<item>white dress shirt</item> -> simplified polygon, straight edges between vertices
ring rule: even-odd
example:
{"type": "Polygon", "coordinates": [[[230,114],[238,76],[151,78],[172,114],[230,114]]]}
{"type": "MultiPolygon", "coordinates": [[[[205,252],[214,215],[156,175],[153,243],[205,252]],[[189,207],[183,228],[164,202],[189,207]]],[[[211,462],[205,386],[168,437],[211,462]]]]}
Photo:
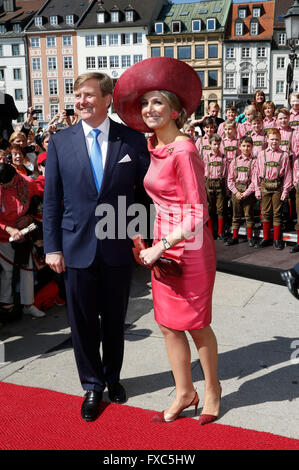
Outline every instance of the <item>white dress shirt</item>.
{"type": "MultiPolygon", "coordinates": [[[[110,126],[110,121],[108,117],[106,117],[106,118],[101,125],[97,127],[101,132],[98,137],[98,141],[101,149],[102,155],[102,160],[103,170],[105,167],[106,159],[107,157],[108,141],[110,126]]],[[[86,141],[86,145],[89,156],[90,154],[91,148],[93,140],[93,138],[91,134],[90,136],[90,132],[93,128],[83,120],[82,121],[82,126],[86,141]]]]}

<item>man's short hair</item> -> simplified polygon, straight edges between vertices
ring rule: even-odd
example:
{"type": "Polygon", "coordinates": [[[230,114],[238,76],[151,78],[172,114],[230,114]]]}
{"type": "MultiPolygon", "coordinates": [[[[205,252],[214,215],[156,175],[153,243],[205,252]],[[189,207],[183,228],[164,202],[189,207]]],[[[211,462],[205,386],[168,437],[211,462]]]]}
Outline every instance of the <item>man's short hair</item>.
{"type": "Polygon", "coordinates": [[[113,82],[112,80],[107,74],[98,72],[88,72],[82,74],[78,76],[74,84],[74,91],[76,91],[82,84],[88,80],[93,79],[94,79],[98,80],[99,86],[102,92],[102,95],[105,96],[113,93],[113,82]]]}

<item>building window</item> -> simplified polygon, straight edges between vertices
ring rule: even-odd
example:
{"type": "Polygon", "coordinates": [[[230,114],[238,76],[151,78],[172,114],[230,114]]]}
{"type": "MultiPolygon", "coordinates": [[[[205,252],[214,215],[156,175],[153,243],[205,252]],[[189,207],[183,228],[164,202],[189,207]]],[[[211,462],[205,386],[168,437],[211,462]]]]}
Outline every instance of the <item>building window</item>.
{"type": "Polygon", "coordinates": [[[207,19],[207,29],[208,31],[212,31],[216,30],[216,19],[214,18],[210,18],[212,19],[207,19]]]}
{"type": "Polygon", "coordinates": [[[205,72],[203,71],[197,71],[197,73],[200,79],[202,86],[203,88],[205,85],[205,79],[204,81],[205,76],[205,72]]]}
{"type": "Polygon", "coordinates": [[[122,68],[126,68],[131,66],[131,56],[129,55],[125,55],[121,56],[121,58],[122,68]]]}
{"type": "Polygon", "coordinates": [[[20,32],[21,32],[21,25],[18,23],[17,23],[13,25],[13,31],[17,33],[20,32]]]}
{"type": "Polygon", "coordinates": [[[22,78],[21,74],[21,70],[20,68],[16,68],[14,69],[13,70],[13,74],[14,80],[21,80],[22,78]]]}
{"type": "Polygon", "coordinates": [[[235,35],[238,36],[242,36],[243,34],[243,23],[239,22],[236,22],[235,25],[235,35]]]}
{"type": "Polygon", "coordinates": [[[122,45],[129,44],[130,44],[131,40],[131,34],[129,33],[124,33],[122,34],[121,35],[121,43],[122,45]]]}
{"type": "Polygon", "coordinates": [[[155,33],[158,34],[163,34],[164,32],[164,23],[162,22],[158,22],[160,23],[155,23],[155,33]]]}
{"type": "Polygon", "coordinates": [[[238,17],[244,19],[242,18],[246,18],[247,14],[247,12],[246,8],[239,8],[238,15],[238,17]]]}
{"type": "Polygon", "coordinates": [[[30,47],[33,48],[39,48],[40,46],[40,38],[38,37],[31,37],[30,40],[30,47]]]}
{"type": "Polygon", "coordinates": [[[50,25],[54,25],[52,26],[58,25],[58,17],[56,16],[50,16],[50,25]]]}
{"type": "Polygon", "coordinates": [[[164,56],[167,57],[173,58],[174,56],[174,47],[172,46],[165,46],[164,49],[164,56]]]}
{"type": "Polygon", "coordinates": [[[284,69],[285,67],[285,57],[277,57],[277,69],[284,69]]]}
{"type": "Polygon", "coordinates": [[[93,35],[86,35],[85,38],[85,45],[86,47],[95,46],[95,36],[93,35]]]}
{"type": "Polygon", "coordinates": [[[5,33],[6,31],[6,26],[2,24],[0,26],[0,33],[5,33]]]}
{"type": "Polygon", "coordinates": [[[98,68],[107,68],[107,56],[99,56],[98,59],[98,68]]]}
{"type": "Polygon", "coordinates": [[[195,58],[198,59],[204,59],[205,55],[204,51],[205,46],[203,45],[196,45],[195,48],[195,58]]]}
{"type": "Polygon", "coordinates": [[[213,70],[209,70],[211,71],[208,71],[208,87],[217,87],[218,85],[218,71],[213,70]]]}
{"type": "Polygon", "coordinates": [[[63,46],[72,46],[72,36],[70,35],[64,35],[63,37],[62,35],[62,40],[63,46]]]}
{"type": "Polygon", "coordinates": [[[105,14],[104,12],[101,12],[97,13],[97,23],[105,23],[105,14]]]}
{"type": "Polygon", "coordinates": [[[43,25],[43,22],[42,17],[35,17],[34,20],[35,26],[39,27],[43,25]]]}
{"type": "Polygon", "coordinates": [[[56,70],[57,68],[57,61],[56,57],[48,57],[47,64],[48,62],[48,70],[56,70]]]}
{"type": "Polygon", "coordinates": [[[74,86],[73,79],[66,78],[64,81],[64,87],[66,96],[67,95],[73,94],[74,90],[74,86]]]}
{"type": "Polygon", "coordinates": [[[278,36],[278,45],[286,45],[287,41],[286,38],[286,33],[279,33],[278,36]]]}
{"type": "Polygon", "coordinates": [[[182,60],[191,59],[191,46],[178,46],[178,59],[182,60]]]}
{"type": "Polygon", "coordinates": [[[225,78],[225,88],[230,89],[234,89],[235,87],[235,74],[233,73],[226,73],[225,78]]]}
{"type": "Polygon", "coordinates": [[[114,23],[118,23],[119,21],[119,13],[118,11],[116,12],[111,12],[111,22],[114,23]]]}
{"type": "Polygon", "coordinates": [[[235,48],[233,47],[227,47],[226,50],[226,57],[227,59],[231,59],[235,58],[235,48]]]}
{"type": "Polygon", "coordinates": [[[36,105],[35,104],[34,109],[42,111],[37,115],[38,117],[38,121],[40,122],[44,120],[44,116],[43,105],[36,105]]]}
{"type": "Polygon", "coordinates": [[[42,86],[42,80],[33,80],[33,92],[35,96],[41,96],[43,95],[42,86]]]}
{"type": "Polygon", "coordinates": [[[256,78],[256,88],[260,89],[265,88],[266,85],[265,74],[264,72],[258,72],[256,78]]]}
{"type": "Polygon", "coordinates": [[[260,58],[265,58],[266,56],[266,48],[264,47],[258,47],[257,50],[257,57],[260,58]]]}
{"type": "Polygon", "coordinates": [[[100,46],[102,45],[103,46],[107,45],[107,35],[103,34],[99,34],[98,36],[97,34],[97,45],[100,46]]]}
{"type": "Polygon", "coordinates": [[[109,34],[109,44],[110,46],[114,45],[118,45],[118,34],[109,34]]]}
{"type": "Polygon", "coordinates": [[[110,68],[118,68],[119,66],[119,56],[110,56],[109,60],[110,68]]]}
{"type": "Polygon", "coordinates": [[[50,107],[50,115],[51,119],[55,117],[59,112],[59,108],[58,104],[51,104],[50,107]]]}
{"type": "Polygon", "coordinates": [[[134,55],[133,58],[133,63],[135,64],[143,60],[143,55],[134,55]]]}
{"type": "Polygon", "coordinates": [[[63,58],[63,68],[66,69],[73,69],[73,57],[71,56],[66,56],[64,57],[63,58]]]}
{"type": "Polygon", "coordinates": [[[66,20],[66,24],[71,25],[75,24],[74,23],[74,16],[72,15],[66,15],[66,19],[64,20],[66,20]]]}
{"type": "Polygon", "coordinates": [[[257,18],[261,16],[261,9],[258,7],[253,7],[253,17],[257,18]]]}
{"type": "Polygon", "coordinates": [[[192,20],[192,31],[195,32],[200,32],[201,30],[201,20],[192,20]]]}
{"type": "Polygon", "coordinates": [[[255,36],[253,35],[258,35],[259,33],[259,23],[256,21],[250,23],[250,35],[255,36]]]}
{"type": "Polygon", "coordinates": [[[209,44],[208,47],[208,58],[218,58],[218,45],[216,44],[209,44]]]}
{"type": "Polygon", "coordinates": [[[280,81],[276,81],[276,93],[284,93],[284,83],[286,83],[282,80],[278,80],[280,81]]]}
{"type": "Polygon", "coordinates": [[[58,88],[57,79],[49,79],[49,95],[54,96],[52,95],[57,95],[58,93],[58,88]]]}
{"type": "Polygon", "coordinates": [[[12,47],[12,55],[15,56],[20,56],[20,45],[18,44],[13,44],[12,47]]]}
{"type": "Polygon", "coordinates": [[[96,67],[95,57],[86,57],[86,68],[89,69],[95,69],[96,67]]]}
{"type": "Polygon", "coordinates": [[[3,47],[4,46],[0,45],[0,57],[4,56],[3,55],[3,47]]]}
{"type": "Polygon", "coordinates": [[[125,15],[126,22],[133,22],[134,20],[134,11],[132,10],[128,11],[127,12],[126,10],[125,15]]]}
{"type": "Polygon", "coordinates": [[[250,48],[248,47],[242,47],[241,53],[242,59],[246,58],[250,58],[250,48]]]}
{"type": "Polygon", "coordinates": [[[1,68],[0,71],[0,80],[4,80],[5,78],[5,70],[1,68]]]}
{"type": "Polygon", "coordinates": [[[47,47],[56,47],[56,36],[48,36],[46,39],[47,47]]]}
{"type": "Polygon", "coordinates": [[[15,99],[16,101],[20,101],[23,100],[23,89],[15,89],[15,99]]]}
{"type": "Polygon", "coordinates": [[[139,32],[141,33],[133,33],[133,44],[142,44],[143,42],[143,33],[139,32]]]}
{"type": "Polygon", "coordinates": [[[172,33],[174,34],[181,33],[181,21],[173,21],[172,24],[172,33]]]}
{"type": "Polygon", "coordinates": [[[161,56],[161,52],[160,47],[151,47],[151,57],[159,57],[161,56]]]}
{"type": "Polygon", "coordinates": [[[32,70],[35,71],[40,71],[41,69],[41,59],[39,58],[32,58],[32,70]]]}

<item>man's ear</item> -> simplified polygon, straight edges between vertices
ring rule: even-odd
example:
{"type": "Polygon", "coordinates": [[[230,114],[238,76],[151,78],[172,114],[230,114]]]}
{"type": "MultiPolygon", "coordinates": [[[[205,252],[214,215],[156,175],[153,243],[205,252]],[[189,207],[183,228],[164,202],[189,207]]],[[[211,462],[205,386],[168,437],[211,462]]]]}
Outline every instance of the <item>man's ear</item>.
{"type": "Polygon", "coordinates": [[[106,105],[107,109],[111,106],[112,102],[112,96],[111,94],[107,94],[105,97],[106,105]]]}

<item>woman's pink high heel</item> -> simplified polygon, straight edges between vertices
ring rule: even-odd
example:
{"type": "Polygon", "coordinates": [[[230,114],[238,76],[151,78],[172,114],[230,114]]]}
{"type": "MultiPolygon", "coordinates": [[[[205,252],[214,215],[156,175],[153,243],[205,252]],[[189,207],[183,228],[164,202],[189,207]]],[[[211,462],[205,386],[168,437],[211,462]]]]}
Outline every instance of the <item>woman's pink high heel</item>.
{"type": "MultiPolygon", "coordinates": [[[[199,424],[201,425],[205,425],[210,423],[218,419],[219,415],[220,414],[216,415],[206,414],[201,414],[199,418],[199,424]]],[[[220,399],[221,401],[222,388],[220,383],[219,382],[220,390],[220,399]]]]}
{"type": "Polygon", "coordinates": [[[153,422],[159,422],[164,423],[171,422],[175,421],[183,410],[189,408],[190,406],[194,406],[195,408],[195,415],[193,416],[197,416],[197,412],[199,400],[197,393],[196,391],[195,394],[190,404],[181,408],[176,414],[169,414],[165,415],[165,411],[160,412],[153,416],[151,420],[153,422]]]}

